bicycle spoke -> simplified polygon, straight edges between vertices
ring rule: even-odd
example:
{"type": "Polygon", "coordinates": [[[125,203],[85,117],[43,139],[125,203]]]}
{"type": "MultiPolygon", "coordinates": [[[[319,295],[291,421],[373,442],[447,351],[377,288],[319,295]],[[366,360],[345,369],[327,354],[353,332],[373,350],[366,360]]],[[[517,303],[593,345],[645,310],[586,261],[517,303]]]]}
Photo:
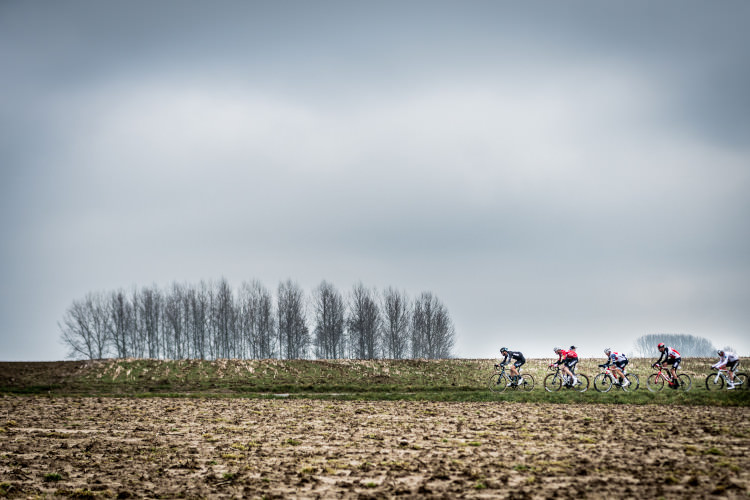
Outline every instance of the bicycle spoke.
{"type": "Polygon", "coordinates": [[[652,392],[658,392],[664,389],[664,380],[660,373],[654,373],[648,377],[647,382],[647,388],[652,392]]]}
{"type": "Polygon", "coordinates": [[[724,383],[724,378],[719,374],[712,374],[708,375],[705,381],[706,389],[710,391],[714,391],[723,389],[724,383]]]}
{"type": "Polygon", "coordinates": [[[583,374],[578,374],[577,377],[580,383],[575,386],[574,385],[574,389],[580,392],[585,392],[588,390],[589,386],[589,380],[587,376],[583,374]]]}
{"type": "Polygon", "coordinates": [[[559,391],[561,387],[562,383],[562,378],[555,373],[549,373],[545,378],[543,384],[546,391],[550,392],[559,391]]]}
{"type": "Polygon", "coordinates": [[[750,387],[748,387],[748,375],[745,373],[736,373],[734,381],[735,385],[735,390],[740,390],[745,391],[750,390],[750,387]]]}
{"type": "Polygon", "coordinates": [[[624,390],[629,391],[635,391],[639,389],[639,379],[637,375],[635,374],[629,373],[624,377],[631,383],[626,387],[625,386],[624,390]]]}
{"type": "Polygon", "coordinates": [[[594,382],[593,380],[594,387],[597,392],[609,392],[613,385],[613,381],[610,375],[606,373],[600,373],[594,377],[594,382]]]}
{"type": "Polygon", "coordinates": [[[494,392],[501,392],[505,391],[507,387],[508,381],[504,373],[500,372],[501,373],[493,373],[490,377],[488,385],[490,390],[494,392]]]}
{"type": "Polygon", "coordinates": [[[678,379],[679,387],[682,391],[687,392],[691,390],[692,384],[692,378],[687,374],[678,374],[678,379]]]}
{"type": "Polygon", "coordinates": [[[523,374],[520,385],[519,384],[519,389],[523,391],[531,391],[534,387],[535,381],[533,376],[529,374],[523,374]]]}

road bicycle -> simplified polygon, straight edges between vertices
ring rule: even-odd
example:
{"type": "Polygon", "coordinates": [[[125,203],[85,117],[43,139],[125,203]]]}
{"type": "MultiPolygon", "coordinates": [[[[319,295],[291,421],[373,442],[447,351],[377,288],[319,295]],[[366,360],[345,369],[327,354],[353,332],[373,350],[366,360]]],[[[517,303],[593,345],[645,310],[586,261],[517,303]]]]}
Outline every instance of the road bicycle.
{"type": "MultiPolygon", "coordinates": [[[[712,391],[721,390],[725,384],[728,386],[730,382],[727,369],[721,369],[714,373],[708,375],[705,381],[706,387],[707,390],[712,391]]],[[[748,375],[743,372],[735,372],[734,377],[734,382],[735,390],[748,390],[748,375]]]]}
{"type": "Polygon", "coordinates": [[[587,376],[583,374],[576,374],[579,383],[574,386],[572,383],[572,379],[563,373],[559,365],[552,364],[547,368],[550,370],[554,370],[554,372],[547,375],[544,380],[543,383],[545,390],[549,392],[559,391],[563,387],[581,392],[585,392],[589,387],[589,380],[587,376]]]}
{"type": "Polygon", "coordinates": [[[609,392],[613,386],[618,388],[626,392],[638,390],[639,386],[639,379],[637,375],[633,373],[625,373],[625,377],[630,383],[628,386],[623,386],[613,372],[611,366],[599,366],[604,370],[593,378],[593,385],[596,391],[601,392],[609,392]]]}
{"type": "Polygon", "coordinates": [[[511,380],[511,375],[505,373],[505,366],[495,365],[495,371],[499,368],[502,369],[491,374],[488,384],[490,390],[494,392],[502,392],[509,388],[513,390],[530,391],[533,389],[535,383],[533,375],[527,374],[519,374],[519,378],[518,381],[511,380]]]}
{"type": "Polygon", "coordinates": [[[661,364],[655,364],[654,367],[659,371],[650,375],[647,380],[647,388],[652,392],[658,392],[664,389],[665,383],[672,389],[679,390],[686,392],[690,390],[692,386],[692,379],[689,375],[682,373],[677,375],[677,380],[673,381],[672,377],[668,369],[665,369],[661,364]]]}

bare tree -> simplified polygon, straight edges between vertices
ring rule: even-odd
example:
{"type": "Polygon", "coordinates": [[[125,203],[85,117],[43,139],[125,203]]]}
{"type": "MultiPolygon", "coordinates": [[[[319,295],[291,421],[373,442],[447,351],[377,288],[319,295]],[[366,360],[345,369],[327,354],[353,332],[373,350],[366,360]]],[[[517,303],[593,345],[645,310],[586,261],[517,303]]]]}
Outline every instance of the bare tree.
{"type": "Polygon", "coordinates": [[[407,352],[409,340],[410,314],[407,295],[390,287],[384,292],[382,301],[383,323],[383,353],[386,358],[395,359],[401,359],[407,356],[407,352]]]}
{"type": "Polygon", "coordinates": [[[437,359],[450,357],[455,341],[455,330],[446,308],[440,301],[429,292],[423,292],[414,304],[412,316],[412,357],[417,358],[437,359]]]}
{"type": "Polygon", "coordinates": [[[255,280],[251,283],[244,282],[241,287],[239,295],[238,312],[238,329],[240,333],[240,343],[243,356],[255,359],[264,359],[273,357],[275,353],[274,319],[273,315],[271,294],[259,281],[255,280]]]}
{"type": "Polygon", "coordinates": [[[375,294],[361,283],[355,285],[350,296],[349,313],[347,324],[349,336],[350,355],[357,359],[375,359],[379,357],[380,347],[380,333],[381,321],[379,308],[374,298],[375,294]]]}
{"type": "Polygon", "coordinates": [[[219,358],[231,358],[235,357],[235,332],[236,318],[233,294],[232,290],[226,279],[222,278],[218,284],[215,291],[212,313],[212,317],[215,327],[215,356],[219,358]]]}
{"type": "Polygon", "coordinates": [[[314,338],[315,354],[317,358],[330,359],[335,359],[343,357],[345,348],[344,325],[345,321],[345,308],[343,300],[340,294],[333,285],[324,281],[313,291],[313,303],[315,318],[314,338]]]}
{"type": "Polygon", "coordinates": [[[141,326],[141,310],[140,306],[141,300],[141,295],[137,288],[133,288],[131,303],[133,318],[133,322],[128,341],[129,351],[133,357],[140,358],[146,357],[146,344],[147,344],[144,330],[141,326]]]}
{"type": "Polygon", "coordinates": [[[179,306],[181,310],[182,326],[183,335],[182,336],[181,358],[189,359],[194,358],[192,341],[193,319],[191,313],[191,292],[193,292],[193,288],[191,286],[186,284],[182,289],[179,306]]]}
{"type": "Polygon", "coordinates": [[[272,294],[259,282],[254,282],[253,289],[253,300],[255,307],[255,341],[253,345],[253,357],[257,359],[269,359],[276,356],[277,350],[275,339],[275,329],[276,325],[274,316],[272,294]]]}
{"type": "Polygon", "coordinates": [[[190,290],[186,299],[189,303],[190,319],[191,330],[189,334],[192,352],[192,356],[199,359],[207,359],[211,342],[209,337],[208,322],[210,303],[210,290],[206,283],[201,280],[200,288],[190,290]]]}
{"type": "Polygon", "coordinates": [[[706,338],[685,334],[647,334],[636,339],[634,347],[634,354],[638,357],[659,357],[659,352],[657,348],[659,343],[664,342],[667,346],[678,350],[683,357],[701,357],[712,356],[716,350],[712,343],[706,338]]]}
{"type": "Polygon", "coordinates": [[[64,316],[62,324],[58,323],[62,336],[62,341],[70,350],[68,355],[72,358],[85,357],[89,359],[103,359],[108,352],[111,328],[109,311],[103,295],[90,293],[81,301],[74,301],[64,316]]]}
{"type": "Polygon", "coordinates": [[[254,306],[251,298],[249,285],[245,282],[243,282],[238,292],[237,301],[237,310],[236,327],[238,336],[237,339],[238,344],[236,347],[237,356],[242,359],[246,359],[251,357],[251,347],[254,342],[254,314],[255,316],[254,306]]]}
{"type": "Polygon", "coordinates": [[[290,280],[279,284],[277,298],[278,329],[280,356],[285,359],[302,359],[307,357],[310,344],[309,332],[306,321],[304,294],[301,288],[290,280]]]}
{"type": "Polygon", "coordinates": [[[137,328],[139,331],[139,336],[145,343],[148,358],[157,359],[161,356],[162,343],[161,332],[162,296],[158,288],[155,285],[151,288],[143,288],[139,296],[141,301],[138,304],[138,317],[137,328]]]}
{"type": "Polygon", "coordinates": [[[184,328],[185,324],[183,316],[183,290],[181,286],[176,283],[173,283],[171,293],[164,295],[163,326],[164,352],[164,356],[171,359],[181,359],[185,356],[184,349],[184,328]]]}
{"type": "Polygon", "coordinates": [[[122,290],[111,293],[109,303],[110,325],[110,338],[114,346],[116,356],[119,358],[127,358],[130,354],[130,340],[133,336],[135,327],[134,322],[134,313],[132,304],[123,291],[122,290]]]}

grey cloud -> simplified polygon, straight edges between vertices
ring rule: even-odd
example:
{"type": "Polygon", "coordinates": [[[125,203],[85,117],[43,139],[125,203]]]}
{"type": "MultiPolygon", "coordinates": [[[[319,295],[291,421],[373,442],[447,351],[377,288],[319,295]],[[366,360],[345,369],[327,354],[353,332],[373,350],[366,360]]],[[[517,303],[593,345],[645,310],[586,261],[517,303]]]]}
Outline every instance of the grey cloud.
{"type": "Polygon", "coordinates": [[[389,2],[373,4],[288,2],[226,2],[219,7],[205,2],[104,4],[93,2],[5,3],[0,8],[0,61],[7,69],[0,98],[2,231],[7,237],[0,253],[3,290],[0,314],[3,352],[12,358],[61,357],[55,324],[71,301],[91,291],[229,276],[233,281],[258,278],[271,287],[289,276],[311,289],[325,278],[343,289],[360,280],[377,287],[396,286],[413,294],[430,288],[446,303],[458,326],[460,356],[492,355],[503,338],[522,336],[531,355],[546,354],[552,344],[583,343],[582,353],[597,354],[603,336],[631,340],[641,334],[678,328],[747,350],[750,250],[744,224],[748,209],[748,151],[741,139],[747,130],[746,3],[593,4],[589,2],[389,2]],[[48,347],[43,351],[25,342],[25,334],[48,347]]]}

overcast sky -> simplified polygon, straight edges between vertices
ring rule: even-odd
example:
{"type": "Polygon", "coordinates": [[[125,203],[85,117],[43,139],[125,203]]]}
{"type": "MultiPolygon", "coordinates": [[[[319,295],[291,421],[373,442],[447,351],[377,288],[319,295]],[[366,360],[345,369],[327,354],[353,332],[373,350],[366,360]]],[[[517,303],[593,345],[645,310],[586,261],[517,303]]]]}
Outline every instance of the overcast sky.
{"type": "Polygon", "coordinates": [[[750,355],[750,3],[745,1],[347,1],[120,1],[4,1],[0,3],[0,360],[56,360],[65,358],[58,323],[71,303],[91,292],[226,279],[234,286],[257,278],[274,292],[281,280],[292,279],[308,292],[326,279],[346,295],[357,282],[381,290],[389,285],[413,295],[430,290],[445,304],[456,326],[458,357],[492,357],[503,344],[532,356],[552,356],[552,346],[576,344],[582,356],[600,355],[604,346],[628,352],[639,335],[685,332],[750,355]]]}

